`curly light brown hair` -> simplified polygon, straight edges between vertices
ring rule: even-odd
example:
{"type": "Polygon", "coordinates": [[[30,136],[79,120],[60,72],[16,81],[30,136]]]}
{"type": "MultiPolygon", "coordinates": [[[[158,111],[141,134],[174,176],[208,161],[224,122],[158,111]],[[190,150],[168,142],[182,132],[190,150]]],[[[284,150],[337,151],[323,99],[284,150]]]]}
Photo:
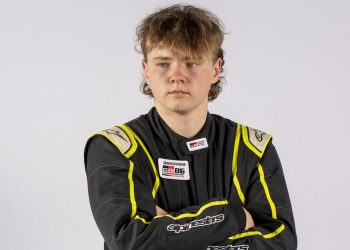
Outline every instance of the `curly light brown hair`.
{"type": "MultiPolygon", "coordinates": [[[[144,55],[144,60],[147,62],[147,53],[157,46],[170,48],[174,52],[180,52],[189,58],[197,58],[203,55],[210,55],[214,63],[218,58],[222,59],[221,67],[220,71],[221,75],[218,81],[212,85],[208,95],[208,100],[211,101],[215,99],[222,90],[222,84],[225,79],[223,75],[224,53],[221,47],[224,37],[224,30],[222,22],[212,13],[204,9],[189,5],[176,4],[159,10],[143,19],[136,29],[137,41],[136,50],[144,55]]],[[[153,97],[152,91],[144,79],[140,87],[141,91],[145,94],[153,97]]]]}

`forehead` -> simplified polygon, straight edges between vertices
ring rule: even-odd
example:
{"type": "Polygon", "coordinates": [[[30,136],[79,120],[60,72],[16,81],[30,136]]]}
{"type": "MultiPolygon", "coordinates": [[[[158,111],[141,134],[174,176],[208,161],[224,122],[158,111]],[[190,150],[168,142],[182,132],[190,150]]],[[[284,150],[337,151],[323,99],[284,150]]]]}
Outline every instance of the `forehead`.
{"type": "Polygon", "coordinates": [[[185,53],[179,49],[177,50],[172,49],[168,47],[157,46],[149,50],[147,54],[147,58],[151,60],[164,59],[172,59],[177,58],[175,59],[190,60],[199,60],[208,59],[210,58],[209,54],[205,54],[197,55],[191,52],[185,53]]]}

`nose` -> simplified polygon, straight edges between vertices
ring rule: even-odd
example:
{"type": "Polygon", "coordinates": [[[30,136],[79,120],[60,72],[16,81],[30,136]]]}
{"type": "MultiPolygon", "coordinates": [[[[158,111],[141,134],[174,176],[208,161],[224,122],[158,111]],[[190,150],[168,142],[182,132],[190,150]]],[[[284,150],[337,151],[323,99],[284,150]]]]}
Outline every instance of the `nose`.
{"type": "Polygon", "coordinates": [[[180,65],[175,65],[172,68],[171,72],[170,70],[170,82],[173,83],[185,83],[187,79],[185,69],[180,65]]]}

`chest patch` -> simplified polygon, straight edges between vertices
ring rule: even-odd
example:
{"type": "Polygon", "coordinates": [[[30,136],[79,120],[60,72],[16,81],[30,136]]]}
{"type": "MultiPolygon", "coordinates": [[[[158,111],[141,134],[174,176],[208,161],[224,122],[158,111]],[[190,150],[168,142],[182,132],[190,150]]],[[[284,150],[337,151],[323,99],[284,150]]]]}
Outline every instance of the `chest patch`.
{"type": "Polygon", "coordinates": [[[173,160],[160,158],[158,160],[158,165],[159,173],[161,178],[179,180],[188,180],[190,179],[189,172],[189,165],[188,161],[173,160]]]}
{"type": "Polygon", "coordinates": [[[186,142],[188,150],[190,151],[194,151],[199,150],[205,148],[209,147],[208,146],[207,140],[204,136],[204,138],[202,138],[194,140],[187,142],[186,142]]]}

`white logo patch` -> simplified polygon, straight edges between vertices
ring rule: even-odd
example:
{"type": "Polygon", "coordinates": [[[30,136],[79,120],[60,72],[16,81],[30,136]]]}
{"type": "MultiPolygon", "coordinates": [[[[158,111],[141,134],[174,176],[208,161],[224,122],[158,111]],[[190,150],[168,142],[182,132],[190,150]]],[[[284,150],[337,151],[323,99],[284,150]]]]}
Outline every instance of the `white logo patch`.
{"type": "Polygon", "coordinates": [[[158,164],[159,172],[161,177],[166,179],[183,180],[188,180],[190,179],[189,172],[189,165],[188,161],[184,161],[165,159],[159,158],[158,160],[158,164]]]}
{"type": "Polygon", "coordinates": [[[207,148],[208,146],[207,139],[205,138],[199,138],[201,139],[197,139],[192,141],[186,142],[189,152],[190,151],[201,150],[199,149],[207,148]]]}
{"type": "Polygon", "coordinates": [[[249,246],[247,245],[238,245],[234,246],[232,245],[229,245],[225,246],[208,246],[206,250],[248,250],[249,248],[249,246]]]}
{"type": "Polygon", "coordinates": [[[193,220],[192,222],[184,224],[172,224],[168,225],[167,230],[178,234],[179,233],[185,232],[195,227],[199,227],[206,226],[213,224],[222,222],[224,219],[224,214],[218,214],[220,215],[210,216],[206,216],[205,218],[197,220],[193,220]]]}

